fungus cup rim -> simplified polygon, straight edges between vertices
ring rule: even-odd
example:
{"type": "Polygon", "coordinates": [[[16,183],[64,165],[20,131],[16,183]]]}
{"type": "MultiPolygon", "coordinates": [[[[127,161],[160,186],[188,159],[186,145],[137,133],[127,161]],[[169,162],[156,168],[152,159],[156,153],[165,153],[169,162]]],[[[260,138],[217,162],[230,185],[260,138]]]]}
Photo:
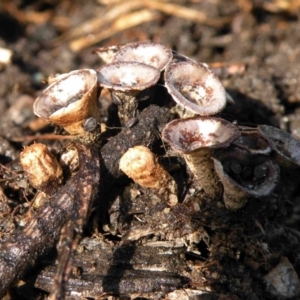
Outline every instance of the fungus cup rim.
{"type": "Polygon", "coordinates": [[[143,63],[118,61],[119,62],[113,62],[109,64],[105,65],[101,67],[97,70],[98,84],[103,87],[107,88],[111,90],[128,92],[129,91],[140,91],[145,89],[156,84],[159,79],[160,75],[159,69],[153,67],[143,63]],[[127,84],[122,84],[111,81],[112,78],[115,81],[120,80],[120,78],[124,78],[124,74],[132,76],[133,79],[137,81],[137,83],[127,84]],[[140,84],[137,79],[137,75],[142,75],[146,79],[145,82],[140,84]],[[139,70],[143,67],[143,71],[139,70]]]}
{"type": "Polygon", "coordinates": [[[182,106],[187,110],[202,116],[206,116],[216,114],[225,108],[227,102],[226,91],[218,77],[208,68],[206,64],[200,63],[190,60],[176,63],[172,63],[167,66],[164,76],[165,81],[165,85],[169,93],[173,98],[176,103],[182,106]],[[207,98],[205,105],[194,103],[183,95],[180,91],[181,87],[185,85],[200,86],[203,94],[203,89],[205,94],[202,98],[207,98]]]}
{"type": "Polygon", "coordinates": [[[208,117],[199,116],[190,118],[182,119],[177,119],[172,121],[165,126],[162,132],[162,136],[164,141],[168,142],[171,147],[179,153],[188,154],[198,150],[199,149],[215,149],[228,147],[234,140],[240,136],[240,132],[238,128],[233,124],[226,120],[220,118],[214,117],[208,117]],[[194,131],[195,135],[200,133],[201,136],[198,135],[192,136],[191,128],[194,124],[196,129],[199,131],[194,131]],[[213,125],[212,129],[216,129],[211,131],[210,131],[206,123],[210,123],[213,125]],[[219,137],[216,136],[216,130],[222,131],[219,137]],[[201,133],[201,122],[203,126],[202,128],[207,132],[201,133]],[[184,127],[184,123],[194,123],[189,125],[184,127]],[[182,125],[183,130],[179,130],[182,125]],[[207,138],[202,135],[206,134],[207,138]],[[231,129],[231,133],[227,132],[231,129]],[[183,132],[185,136],[181,136],[183,132]],[[209,143],[208,145],[204,145],[205,143],[209,143]],[[221,128],[225,126],[228,128],[221,128]],[[220,136],[221,140],[218,140],[220,136]]]}

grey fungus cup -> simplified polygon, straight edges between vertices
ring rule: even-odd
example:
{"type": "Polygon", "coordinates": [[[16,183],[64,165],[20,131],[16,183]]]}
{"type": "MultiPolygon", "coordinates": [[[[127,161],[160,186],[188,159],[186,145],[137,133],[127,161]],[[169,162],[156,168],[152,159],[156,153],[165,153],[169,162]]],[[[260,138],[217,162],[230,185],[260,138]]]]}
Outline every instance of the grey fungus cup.
{"type": "Polygon", "coordinates": [[[165,71],[165,85],[169,93],[177,104],[184,107],[188,111],[201,116],[206,116],[216,114],[225,108],[227,101],[227,94],[221,82],[217,77],[205,64],[197,63],[191,60],[175,63],[168,65],[165,71]]]}
{"type": "Polygon", "coordinates": [[[259,125],[257,128],[260,135],[268,141],[273,150],[275,154],[275,159],[278,164],[282,167],[287,168],[298,168],[300,165],[300,142],[296,139],[290,134],[284,131],[272,126],[266,125],[259,125]]]}
{"type": "Polygon", "coordinates": [[[226,120],[214,117],[198,117],[174,120],[166,125],[162,132],[162,137],[171,147],[174,150],[183,156],[189,168],[195,176],[198,181],[205,192],[210,198],[219,198],[222,194],[222,185],[214,169],[212,158],[211,159],[213,153],[216,149],[228,147],[240,134],[240,132],[236,126],[226,120]]]}
{"type": "Polygon", "coordinates": [[[215,170],[219,177],[223,185],[224,189],[223,198],[227,209],[235,211],[243,207],[250,198],[260,198],[265,197],[271,194],[277,185],[280,173],[279,167],[272,159],[265,155],[254,155],[245,149],[234,147],[229,147],[231,148],[216,152],[213,158],[215,170]]]}
{"type": "Polygon", "coordinates": [[[245,149],[252,153],[253,154],[263,154],[267,155],[271,153],[272,149],[267,140],[267,139],[260,135],[257,129],[256,128],[244,127],[240,127],[241,133],[240,137],[239,137],[234,141],[234,145],[235,145],[240,148],[245,149]]]}

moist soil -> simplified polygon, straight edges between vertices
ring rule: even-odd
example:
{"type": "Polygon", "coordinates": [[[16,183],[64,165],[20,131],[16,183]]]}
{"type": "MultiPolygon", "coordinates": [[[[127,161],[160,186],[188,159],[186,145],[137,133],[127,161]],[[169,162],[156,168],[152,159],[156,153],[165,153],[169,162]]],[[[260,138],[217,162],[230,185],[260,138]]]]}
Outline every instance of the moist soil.
{"type": "MultiPolygon", "coordinates": [[[[236,212],[227,210],[222,199],[209,199],[186,166],[184,159],[162,142],[161,131],[165,124],[178,116],[174,113],[174,103],[161,83],[156,87],[154,101],[140,103],[138,118],[122,127],[119,122],[116,105],[111,100],[108,91],[103,90],[100,97],[102,137],[98,147],[101,158],[99,193],[96,197],[73,260],[73,268],[66,289],[66,299],[267,299],[300,299],[300,284],[297,276],[300,272],[300,225],[299,166],[282,168],[276,189],[269,196],[249,199],[245,206],[236,212]],[[136,145],[146,145],[154,152],[158,160],[177,182],[179,203],[171,208],[157,191],[139,185],[128,178],[119,170],[118,163],[124,151],[136,145]],[[288,265],[289,269],[280,278],[276,289],[266,283],[271,271],[280,264],[288,265]]],[[[0,3],[0,47],[13,51],[11,62],[0,62],[0,237],[1,247],[5,247],[13,235],[22,234],[22,229],[47,203],[36,204],[37,190],[32,187],[19,164],[19,155],[23,148],[35,142],[45,143],[55,156],[60,157],[70,140],[55,137],[67,134],[61,129],[44,123],[34,115],[32,107],[35,99],[47,85],[48,77],[84,68],[97,69],[103,64],[93,50],[98,47],[148,40],[161,43],[196,61],[207,63],[218,76],[236,104],[229,104],[218,116],[231,122],[242,128],[246,126],[254,128],[259,125],[269,125],[283,129],[300,140],[300,40],[299,1],[179,1],[175,3],[207,16],[206,24],[172,14],[159,12],[156,19],[116,33],[100,42],[77,51],[71,49],[69,40],[58,41],[61,36],[68,34],[90,19],[105,16],[109,7],[96,1],[19,1],[0,3]]],[[[3,295],[3,299],[46,299],[56,273],[55,263],[60,249],[52,245],[43,247],[42,253],[37,252],[3,295]]],[[[71,180],[73,172],[68,172],[65,181],[71,180]]]]}

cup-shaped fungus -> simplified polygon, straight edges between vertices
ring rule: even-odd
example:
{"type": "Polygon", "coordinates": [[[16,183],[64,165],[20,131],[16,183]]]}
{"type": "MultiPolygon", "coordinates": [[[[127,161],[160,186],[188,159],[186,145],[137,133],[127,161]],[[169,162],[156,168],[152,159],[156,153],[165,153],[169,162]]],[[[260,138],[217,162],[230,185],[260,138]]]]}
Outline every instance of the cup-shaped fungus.
{"type": "Polygon", "coordinates": [[[223,119],[212,117],[193,117],[195,118],[179,119],[175,120],[167,124],[163,130],[162,135],[163,139],[176,151],[182,154],[188,166],[197,179],[207,195],[212,198],[219,198],[222,193],[222,185],[216,173],[215,174],[212,158],[212,154],[216,149],[228,147],[240,134],[240,132],[236,126],[229,122],[223,119]]]}
{"type": "Polygon", "coordinates": [[[197,63],[193,61],[186,61],[168,65],[165,71],[165,85],[176,103],[181,106],[183,106],[185,110],[201,116],[206,116],[215,114],[221,111],[226,106],[226,92],[220,80],[209,69],[205,64],[197,63]]]}
{"type": "Polygon", "coordinates": [[[245,149],[234,147],[236,148],[230,148],[216,152],[213,159],[216,173],[217,173],[223,185],[224,190],[223,197],[226,207],[231,210],[237,210],[243,207],[250,198],[258,198],[270,195],[276,186],[279,179],[279,166],[271,160],[268,156],[262,155],[253,155],[245,149]]]}
{"type": "Polygon", "coordinates": [[[128,177],[132,178],[135,182],[144,187],[157,189],[159,193],[165,198],[170,206],[176,205],[178,201],[177,198],[177,185],[175,181],[165,169],[159,164],[157,159],[155,155],[151,152],[149,148],[142,146],[136,146],[127,150],[120,160],[119,167],[128,177]]]}
{"type": "Polygon", "coordinates": [[[48,149],[44,144],[36,143],[24,148],[24,149],[20,154],[20,162],[24,170],[27,175],[30,182],[33,187],[46,193],[50,193],[53,189],[57,189],[61,183],[63,178],[63,174],[62,169],[60,165],[52,153],[48,149]]]}
{"type": "Polygon", "coordinates": [[[91,69],[83,69],[81,70],[76,70],[62,76],[43,91],[35,101],[33,108],[36,115],[49,120],[53,124],[61,126],[69,133],[77,137],[86,142],[94,141],[99,135],[100,131],[97,125],[100,121],[100,116],[98,104],[98,99],[100,91],[97,82],[97,73],[91,69]],[[91,119],[95,120],[95,126],[91,127],[91,119]],[[87,121],[90,126],[85,126],[87,121]]]}
{"type": "Polygon", "coordinates": [[[233,144],[240,148],[245,149],[252,153],[253,154],[268,154],[272,151],[271,147],[266,139],[261,136],[256,129],[248,127],[240,127],[241,132],[241,136],[236,139],[233,144]]]}
{"type": "Polygon", "coordinates": [[[120,49],[116,54],[113,61],[127,61],[144,63],[151,66],[163,71],[166,67],[172,60],[172,50],[166,46],[158,43],[146,42],[141,42],[135,43],[128,44],[120,49]]]}
{"type": "Polygon", "coordinates": [[[257,127],[259,132],[263,137],[267,139],[270,145],[275,153],[275,159],[280,166],[285,167],[300,167],[300,142],[288,133],[275,127],[266,125],[261,125],[257,127]]]}
{"type": "Polygon", "coordinates": [[[150,66],[143,63],[131,62],[114,62],[103,66],[97,70],[98,74],[98,81],[100,86],[107,88],[110,90],[113,102],[118,105],[118,113],[121,124],[126,125],[127,121],[135,117],[138,104],[138,94],[142,91],[156,84],[159,79],[160,75],[159,69],[150,66]]]}

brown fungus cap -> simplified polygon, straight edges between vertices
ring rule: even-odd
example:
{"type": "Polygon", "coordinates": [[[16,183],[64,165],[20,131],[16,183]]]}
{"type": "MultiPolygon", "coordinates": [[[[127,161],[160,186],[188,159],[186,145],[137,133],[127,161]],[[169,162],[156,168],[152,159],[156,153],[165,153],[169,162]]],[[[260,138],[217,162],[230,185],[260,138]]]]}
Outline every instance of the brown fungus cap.
{"type": "Polygon", "coordinates": [[[165,69],[167,65],[171,62],[172,58],[172,50],[168,47],[164,45],[158,43],[146,42],[135,43],[129,44],[121,48],[116,54],[113,61],[125,61],[145,63],[146,64],[156,68],[161,71],[165,69]]]}
{"type": "Polygon", "coordinates": [[[159,79],[160,75],[160,71],[158,69],[142,63],[134,62],[114,62],[109,64],[105,65],[97,70],[98,76],[98,81],[100,86],[105,87],[112,90],[124,91],[124,92],[133,90],[134,91],[140,91],[145,89],[156,84],[159,79]]]}
{"type": "Polygon", "coordinates": [[[86,135],[91,135],[85,131],[83,127],[84,124],[88,118],[95,118],[98,123],[100,120],[100,116],[97,101],[98,103],[99,90],[96,71],[89,69],[83,69],[70,72],[70,73],[61,75],[58,80],[54,81],[49,87],[45,89],[35,101],[33,106],[34,112],[37,116],[44,118],[57,125],[64,127],[66,131],[73,135],[85,136],[86,135]]]}
{"type": "Polygon", "coordinates": [[[162,133],[163,139],[170,144],[173,149],[181,153],[189,153],[195,151],[200,148],[211,148],[213,149],[226,147],[230,145],[236,138],[240,136],[240,132],[236,126],[229,122],[223,119],[214,117],[199,117],[201,116],[191,118],[174,120],[166,125],[162,133]]]}
{"type": "Polygon", "coordinates": [[[171,64],[165,69],[165,85],[176,103],[182,106],[187,110],[202,116],[213,115],[223,110],[226,104],[226,92],[220,80],[208,68],[205,64],[197,63],[189,61],[182,62],[171,64]]]}

